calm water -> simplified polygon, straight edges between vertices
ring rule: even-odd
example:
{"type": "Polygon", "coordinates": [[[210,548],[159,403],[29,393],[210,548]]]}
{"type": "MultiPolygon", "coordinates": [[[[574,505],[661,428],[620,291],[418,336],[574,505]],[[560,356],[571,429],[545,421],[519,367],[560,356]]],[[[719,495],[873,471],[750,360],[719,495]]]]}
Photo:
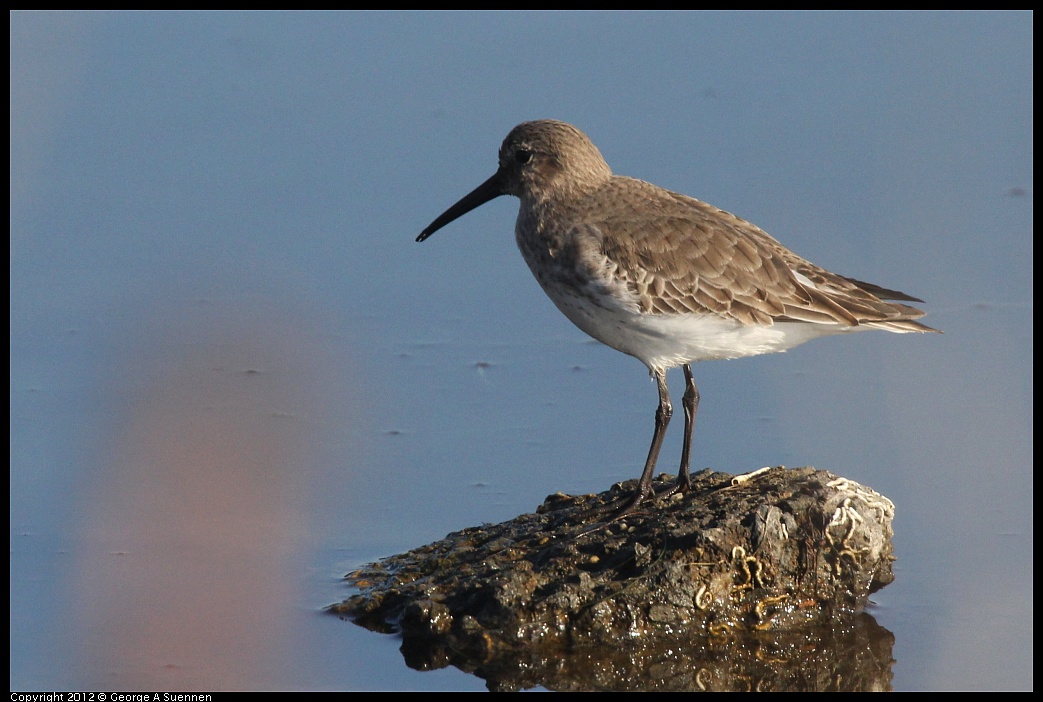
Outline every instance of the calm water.
{"type": "MultiPolygon", "coordinates": [[[[922,297],[939,337],[869,334],[822,340],[777,356],[698,365],[700,404],[693,467],[739,472],[770,464],[815,465],[868,484],[896,502],[897,581],[876,595],[873,616],[895,636],[895,689],[1032,689],[1032,14],[316,14],[14,13],[11,21],[11,689],[485,689],[481,680],[453,668],[421,673],[405,667],[396,640],[322,614],[321,607],[348,595],[339,577],[358,564],[442,538],[447,532],[532,510],[549,492],[592,492],[639,474],[657,397],[640,363],[586,339],[545,299],[513,246],[514,199],[497,199],[420,246],[412,239],[433,217],[492,173],[500,140],[517,121],[547,117],[570,120],[590,135],[615,171],[698,197],[748,218],[820,266],[922,297]]],[[[673,471],[681,448],[678,420],[662,452],[661,469],[673,471]]]]}

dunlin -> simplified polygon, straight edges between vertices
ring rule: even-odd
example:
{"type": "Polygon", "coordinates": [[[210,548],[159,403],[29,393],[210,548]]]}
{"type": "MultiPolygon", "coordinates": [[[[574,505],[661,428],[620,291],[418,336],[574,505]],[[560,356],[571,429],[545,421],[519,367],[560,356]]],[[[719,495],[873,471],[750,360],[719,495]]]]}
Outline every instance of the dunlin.
{"type": "Polygon", "coordinates": [[[439,216],[416,239],[421,241],[457,218],[500,195],[512,195],[521,199],[515,234],[518,247],[534,276],[561,312],[588,335],[643,362],[658,385],[659,400],[653,437],[636,494],[622,508],[626,513],[653,496],[652,475],[672,410],[665,371],[681,365],[686,381],[684,397],[685,435],[677,481],[665,494],[689,491],[692,436],[699,395],[689,364],[695,361],[735,358],[782,351],[821,336],[872,329],[901,333],[937,331],[914,320],[925,315],[921,309],[887,300],[923,302],[916,297],[829,272],[799,257],[752,223],[703,202],[635,179],[614,175],[598,149],[580,129],[560,121],[542,120],[522,123],[509,132],[499,151],[499,167],[495,174],[439,216]]]}

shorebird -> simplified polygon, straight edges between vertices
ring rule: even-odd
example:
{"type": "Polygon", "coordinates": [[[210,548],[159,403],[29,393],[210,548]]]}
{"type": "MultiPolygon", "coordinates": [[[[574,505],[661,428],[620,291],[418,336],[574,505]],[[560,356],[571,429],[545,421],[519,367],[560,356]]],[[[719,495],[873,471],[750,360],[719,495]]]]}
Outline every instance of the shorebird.
{"type": "Polygon", "coordinates": [[[666,379],[666,371],[681,365],[687,382],[683,398],[685,433],[677,481],[660,496],[690,490],[690,455],[699,394],[690,365],[694,361],[735,358],[782,351],[822,336],[872,329],[901,333],[938,331],[916,321],[925,314],[921,309],[889,300],[924,302],[907,294],[836,274],[808,262],[751,223],[711,205],[640,180],[614,175],[599,150],[581,130],[561,121],[541,120],[521,123],[508,134],[499,151],[499,167],[492,176],[435,219],[416,239],[419,243],[464,214],[501,195],[514,195],[521,201],[514,236],[524,259],[546,294],[566,317],[592,338],[642,361],[657,384],[659,397],[654,432],[637,491],[621,509],[623,515],[654,496],[652,476],[672,410],[666,379]]]}

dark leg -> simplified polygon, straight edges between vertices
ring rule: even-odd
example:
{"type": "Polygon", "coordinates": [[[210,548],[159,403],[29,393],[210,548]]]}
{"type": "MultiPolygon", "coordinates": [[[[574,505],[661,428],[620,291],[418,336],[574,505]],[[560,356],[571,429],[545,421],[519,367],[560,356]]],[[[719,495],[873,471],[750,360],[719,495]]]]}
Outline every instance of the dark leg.
{"type": "Polygon", "coordinates": [[[700,397],[691,369],[689,364],[684,364],[683,369],[686,381],[686,388],[682,401],[685,417],[685,431],[681,461],[678,473],[677,482],[665,495],[669,495],[677,492],[686,493],[691,489],[690,464],[690,457],[695,419],[700,397]]]}
{"type": "Polygon", "coordinates": [[[694,429],[694,425],[700,397],[691,369],[690,364],[684,364],[683,369],[686,380],[686,390],[683,397],[683,405],[685,416],[685,433],[681,463],[678,476],[678,487],[683,492],[687,492],[691,489],[690,466],[690,458],[694,429]]]}
{"type": "Polygon", "coordinates": [[[655,369],[653,376],[657,382],[659,397],[659,405],[655,414],[655,428],[652,441],[636,494],[620,511],[615,518],[619,518],[633,511],[640,503],[653,496],[652,481],[652,476],[663,441],[666,430],[672,415],[672,407],[666,382],[665,371],[655,369]]]}

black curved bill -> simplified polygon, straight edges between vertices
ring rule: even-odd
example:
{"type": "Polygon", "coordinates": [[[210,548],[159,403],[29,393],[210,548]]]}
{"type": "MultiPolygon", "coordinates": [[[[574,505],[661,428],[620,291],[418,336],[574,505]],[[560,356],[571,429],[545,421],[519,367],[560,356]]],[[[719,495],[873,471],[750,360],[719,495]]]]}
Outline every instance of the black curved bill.
{"type": "Polygon", "coordinates": [[[504,188],[502,173],[498,170],[495,174],[449,208],[424,229],[416,239],[417,242],[422,242],[432,234],[451,222],[474,209],[497,197],[507,194],[504,188]]]}

